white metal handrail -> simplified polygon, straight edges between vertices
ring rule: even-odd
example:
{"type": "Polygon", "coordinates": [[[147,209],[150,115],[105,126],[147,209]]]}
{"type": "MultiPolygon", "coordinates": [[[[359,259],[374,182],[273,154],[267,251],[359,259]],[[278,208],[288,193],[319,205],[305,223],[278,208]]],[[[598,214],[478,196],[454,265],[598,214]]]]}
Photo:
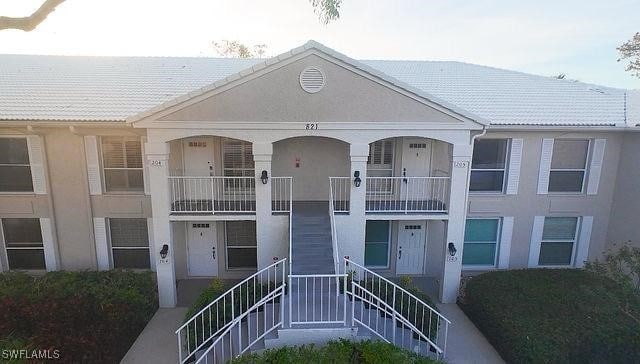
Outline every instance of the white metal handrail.
{"type": "Polygon", "coordinates": [[[271,190],[272,212],[276,212],[281,213],[291,212],[292,206],[292,189],[293,177],[271,177],[271,190]]]}
{"type": "Polygon", "coordinates": [[[180,363],[184,363],[191,359],[197,351],[204,349],[211,340],[236,322],[239,317],[256,305],[256,295],[257,291],[255,287],[260,286],[259,297],[264,297],[277,290],[282,289],[286,285],[285,258],[262,269],[235,285],[195,314],[175,331],[178,343],[178,351],[180,363]],[[252,298],[248,293],[253,291],[252,298]]]}
{"type": "MultiPolygon", "coordinates": [[[[335,214],[333,188],[329,188],[329,212],[332,244],[334,264],[334,273],[340,273],[339,271],[340,263],[338,247],[337,229],[336,225],[335,214]]],[[[332,186],[331,179],[330,180],[330,186],[332,186]]]]}
{"type": "Polygon", "coordinates": [[[349,293],[352,297],[352,315],[353,321],[365,327],[384,340],[413,351],[422,341],[428,343],[425,353],[431,346],[442,358],[446,352],[448,329],[451,322],[434,308],[429,305],[409,291],[359,264],[345,258],[345,270],[351,279],[351,289],[349,293]],[[397,327],[411,331],[409,339],[405,341],[405,331],[398,332],[397,327]],[[378,316],[391,318],[392,323],[388,325],[386,320],[380,320],[378,316]],[[356,301],[361,301],[358,312],[356,312],[356,301]]]}
{"type": "Polygon", "coordinates": [[[351,178],[347,177],[329,177],[331,198],[330,203],[333,207],[334,212],[344,213],[350,211],[350,202],[351,182],[351,178]]]}
{"type": "Polygon", "coordinates": [[[214,213],[236,212],[255,213],[255,191],[256,181],[255,177],[200,176],[169,176],[170,196],[170,213],[214,213]]]}
{"type": "Polygon", "coordinates": [[[338,324],[347,325],[347,306],[346,302],[347,298],[347,294],[339,295],[346,291],[347,283],[347,274],[304,274],[296,275],[290,274],[289,279],[289,321],[291,325],[334,324],[338,324]]]}
{"type": "Polygon", "coordinates": [[[365,179],[366,187],[366,195],[365,212],[396,212],[405,213],[416,212],[443,213],[447,212],[449,196],[449,187],[450,177],[368,177],[365,179]]]}
{"type": "Polygon", "coordinates": [[[271,292],[250,308],[235,319],[226,328],[201,354],[196,354],[197,359],[194,364],[205,363],[224,363],[244,353],[260,340],[274,330],[283,325],[283,317],[282,310],[285,291],[285,286],[283,285],[276,290],[271,292]],[[280,313],[276,315],[276,311],[275,306],[280,303],[280,313]],[[243,321],[246,321],[246,332],[242,326],[243,321]],[[243,340],[244,334],[247,337],[243,340]],[[234,341],[234,337],[238,338],[234,341]]]}

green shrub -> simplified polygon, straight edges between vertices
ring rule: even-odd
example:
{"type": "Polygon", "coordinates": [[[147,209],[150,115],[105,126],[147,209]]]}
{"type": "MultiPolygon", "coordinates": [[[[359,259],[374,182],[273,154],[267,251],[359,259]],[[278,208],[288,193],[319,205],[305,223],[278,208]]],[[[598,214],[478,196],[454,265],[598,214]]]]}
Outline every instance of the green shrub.
{"type": "Polygon", "coordinates": [[[266,350],[260,354],[252,354],[244,355],[231,361],[232,364],[277,364],[340,363],[367,364],[407,363],[422,364],[433,364],[439,362],[416,354],[387,343],[376,341],[353,342],[344,340],[330,342],[323,346],[307,345],[266,350]]]}
{"type": "Polygon", "coordinates": [[[500,353],[507,362],[524,363],[623,363],[640,362],[640,323],[634,319],[640,312],[640,300],[629,301],[625,290],[614,281],[583,270],[567,269],[533,269],[529,270],[498,271],[486,273],[468,280],[464,302],[458,302],[470,318],[500,353]]]}
{"type": "Polygon", "coordinates": [[[8,273],[0,274],[0,332],[3,340],[8,340],[7,334],[27,346],[36,349],[59,349],[62,362],[116,362],[121,359],[157,309],[157,296],[152,272],[137,273],[129,271],[114,270],[105,272],[51,272],[41,276],[35,277],[20,273],[8,273]]]}

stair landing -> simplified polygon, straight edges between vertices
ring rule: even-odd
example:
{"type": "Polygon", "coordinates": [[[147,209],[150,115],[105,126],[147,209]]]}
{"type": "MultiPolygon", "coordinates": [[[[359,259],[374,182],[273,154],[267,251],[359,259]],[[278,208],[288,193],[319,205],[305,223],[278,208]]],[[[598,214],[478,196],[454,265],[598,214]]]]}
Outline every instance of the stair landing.
{"type": "Polygon", "coordinates": [[[334,269],[333,253],[329,210],[327,201],[301,201],[293,203],[292,226],[292,274],[334,274],[334,269]]]}

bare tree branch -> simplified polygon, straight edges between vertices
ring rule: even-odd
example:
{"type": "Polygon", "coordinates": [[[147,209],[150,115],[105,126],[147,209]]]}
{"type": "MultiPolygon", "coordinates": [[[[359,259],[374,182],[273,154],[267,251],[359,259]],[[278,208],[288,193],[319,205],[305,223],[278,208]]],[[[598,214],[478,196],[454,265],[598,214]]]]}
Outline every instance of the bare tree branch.
{"type": "Polygon", "coordinates": [[[43,3],[34,13],[27,17],[10,17],[0,16],[0,30],[9,29],[16,29],[26,31],[32,31],[41,23],[46,19],[48,15],[54,11],[56,7],[66,0],[45,0],[43,3]]]}

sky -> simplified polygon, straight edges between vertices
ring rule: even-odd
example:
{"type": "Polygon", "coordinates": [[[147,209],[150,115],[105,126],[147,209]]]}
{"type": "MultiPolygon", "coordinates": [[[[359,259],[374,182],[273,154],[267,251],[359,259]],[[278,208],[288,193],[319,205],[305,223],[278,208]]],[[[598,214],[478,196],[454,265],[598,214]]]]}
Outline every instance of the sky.
{"type": "MultiPolygon", "coordinates": [[[[454,60],[550,76],[564,73],[568,78],[613,87],[640,89],[640,79],[624,71],[624,64],[617,61],[617,47],[640,31],[640,0],[519,0],[343,0],[340,19],[327,25],[320,23],[308,0],[238,0],[228,1],[206,0],[67,0],[34,31],[0,30],[0,53],[82,55],[151,56],[218,56],[211,41],[236,40],[248,45],[267,44],[267,56],[279,54],[313,39],[353,58],[368,59],[454,60]]],[[[0,16],[26,16],[38,7],[43,0],[0,0],[0,16]]]]}

